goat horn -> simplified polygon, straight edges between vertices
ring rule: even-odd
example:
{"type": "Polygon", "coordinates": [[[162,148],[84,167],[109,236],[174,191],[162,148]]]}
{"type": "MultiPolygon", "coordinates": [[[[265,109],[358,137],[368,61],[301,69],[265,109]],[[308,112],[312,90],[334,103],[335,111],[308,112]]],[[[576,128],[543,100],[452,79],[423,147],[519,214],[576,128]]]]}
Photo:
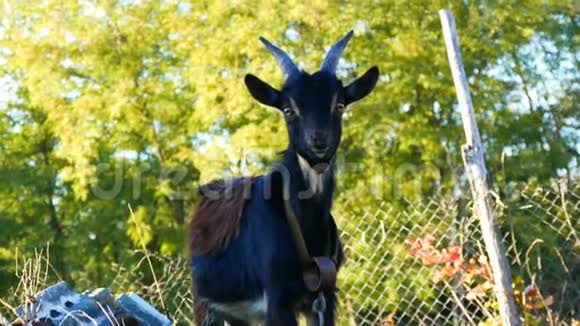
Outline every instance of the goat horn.
{"type": "Polygon", "coordinates": [[[268,41],[268,40],[260,36],[260,40],[268,49],[272,53],[282,70],[284,74],[286,79],[290,79],[293,76],[299,74],[299,70],[295,64],[289,56],[282,50],[268,41]]]}
{"type": "Polygon", "coordinates": [[[351,30],[342,38],[336,43],[332,46],[326,55],[320,70],[322,71],[326,71],[333,74],[336,72],[336,68],[341,55],[345,48],[348,42],[351,38],[353,34],[353,30],[351,30]]]}

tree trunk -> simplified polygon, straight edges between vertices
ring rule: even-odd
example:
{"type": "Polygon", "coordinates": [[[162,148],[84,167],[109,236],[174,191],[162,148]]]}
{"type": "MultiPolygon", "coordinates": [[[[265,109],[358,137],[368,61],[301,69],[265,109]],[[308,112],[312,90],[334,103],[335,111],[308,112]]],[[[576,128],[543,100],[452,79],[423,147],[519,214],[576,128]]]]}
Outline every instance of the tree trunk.
{"type": "Polygon", "coordinates": [[[65,251],[64,250],[64,244],[65,238],[61,222],[58,215],[57,209],[54,203],[55,185],[55,177],[49,156],[50,152],[49,141],[48,139],[44,139],[41,144],[41,153],[45,167],[48,172],[45,197],[46,195],[46,203],[49,215],[49,225],[53,232],[53,239],[50,247],[54,258],[54,267],[62,274],[60,275],[64,280],[69,279],[64,258],[65,251]]]}

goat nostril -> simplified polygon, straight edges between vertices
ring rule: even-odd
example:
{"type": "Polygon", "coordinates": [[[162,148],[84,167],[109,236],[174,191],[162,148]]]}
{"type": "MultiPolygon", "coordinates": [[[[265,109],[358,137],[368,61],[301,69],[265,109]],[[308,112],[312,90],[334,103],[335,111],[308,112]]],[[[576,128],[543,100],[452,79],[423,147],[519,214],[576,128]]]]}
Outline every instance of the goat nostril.
{"type": "Polygon", "coordinates": [[[328,149],[328,145],[326,139],[326,134],[317,130],[310,133],[309,137],[309,141],[310,145],[314,151],[319,152],[323,152],[327,150],[328,149]]]}
{"type": "Polygon", "coordinates": [[[326,150],[328,146],[327,146],[326,142],[318,140],[315,140],[312,145],[313,145],[314,149],[322,151],[322,150],[326,150]]]}

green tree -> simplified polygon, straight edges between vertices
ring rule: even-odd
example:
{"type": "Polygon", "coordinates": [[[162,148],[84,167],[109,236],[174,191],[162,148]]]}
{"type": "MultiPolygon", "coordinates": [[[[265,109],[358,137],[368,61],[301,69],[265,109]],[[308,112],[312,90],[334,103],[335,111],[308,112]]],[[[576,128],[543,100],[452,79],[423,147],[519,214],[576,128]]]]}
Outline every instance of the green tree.
{"type": "MultiPolygon", "coordinates": [[[[485,144],[491,175],[497,176],[498,185],[536,177],[542,184],[560,173],[572,173],[578,162],[578,37],[575,33],[578,22],[572,3],[530,0],[507,3],[424,1],[319,1],[299,2],[207,1],[105,1],[80,3],[56,1],[6,2],[0,28],[0,61],[4,80],[18,91],[6,89],[0,113],[0,267],[10,275],[15,248],[42,247],[46,241],[52,241],[57,271],[70,280],[90,284],[111,281],[110,263],[131,261],[130,251],[145,241],[149,249],[167,254],[183,253],[185,225],[197,185],[213,178],[264,171],[286,144],[285,130],[279,114],[256,104],[246,92],[242,78],[249,71],[279,86],[283,78],[272,58],[257,39],[261,34],[288,50],[305,71],[316,71],[327,46],[353,27],[356,33],[340,64],[340,74],[347,82],[372,65],[378,65],[383,75],[373,95],[350,110],[345,116],[336,215],[345,216],[375,209],[380,202],[427,196],[437,191],[450,192],[457,186],[461,163],[459,148],[463,136],[436,10],[446,6],[454,10],[467,72],[485,144]],[[131,222],[127,204],[135,211],[136,223],[131,222]]],[[[14,280],[1,277],[0,292],[14,280]]]]}

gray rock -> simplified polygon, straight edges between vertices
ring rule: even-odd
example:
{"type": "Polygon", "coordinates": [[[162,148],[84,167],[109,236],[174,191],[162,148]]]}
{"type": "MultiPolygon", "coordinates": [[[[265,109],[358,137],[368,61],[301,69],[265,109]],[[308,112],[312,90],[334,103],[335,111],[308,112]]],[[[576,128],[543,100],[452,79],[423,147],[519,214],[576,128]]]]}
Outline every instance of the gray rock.
{"type": "Polygon", "coordinates": [[[140,325],[147,326],[162,326],[171,325],[172,323],[167,317],[159,312],[152,306],[145,301],[140,297],[134,293],[131,293],[123,295],[116,300],[122,310],[129,316],[135,319],[140,325]]]}
{"type": "Polygon", "coordinates": [[[75,293],[71,286],[65,282],[60,282],[55,285],[49,287],[35,295],[34,301],[20,306],[16,308],[16,312],[21,319],[28,320],[34,320],[38,321],[42,319],[52,319],[52,316],[57,316],[65,314],[68,307],[71,307],[77,304],[81,300],[81,296],[77,293],[75,293]]]}
{"type": "Polygon", "coordinates": [[[113,294],[109,289],[105,288],[100,288],[90,291],[85,291],[84,295],[85,294],[94,299],[102,304],[112,306],[116,305],[115,304],[115,300],[113,294]]]}
{"type": "Polygon", "coordinates": [[[124,294],[115,301],[112,292],[108,289],[103,288],[85,292],[81,294],[76,293],[70,285],[65,282],[61,282],[47,288],[35,295],[34,300],[17,308],[16,311],[20,319],[26,322],[26,325],[38,324],[47,325],[75,326],[82,325],[100,326],[121,325],[121,320],[134,320],[140,325],[149,326],[159,326],[172,325],[171,321],[144,300],[134,293],[124,294]]]}

